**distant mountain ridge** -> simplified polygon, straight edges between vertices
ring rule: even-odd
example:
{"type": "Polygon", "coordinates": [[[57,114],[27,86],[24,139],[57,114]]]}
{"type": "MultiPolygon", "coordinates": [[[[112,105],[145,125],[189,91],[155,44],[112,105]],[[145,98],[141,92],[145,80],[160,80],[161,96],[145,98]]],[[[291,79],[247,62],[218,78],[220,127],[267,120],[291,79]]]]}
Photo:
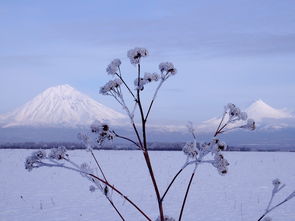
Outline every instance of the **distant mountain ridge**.
{"type": "Polygon", "coordinates": [[[107,121],[114,125],[120,125],[126,118],[126,116],[114,110],[99,103],[93,99],[66,84],[64,85],[60,85],[53,87],[47,89],[22,106],[11,112],[4,115],[0,115],[0,121],[2,128],[17,127],[23,126],[28,127],[58,127],[73,128],[81,126],[89,126],[94,120],[107,121]]]}
{"type": "MultiPolygon", "coordinates": [[[[267,104],[263,101],[260,99],[253,103],[247,108],[245,110],[241,110],[246,112],[248,116],[248,118],[255,120],[258,131],[260,129],[279,129],[291,127],[295,127],[295,115],[289,112],[284,109],[276,109],[267,104]]],[[[220,117],[215,117],[201,123],[197,128],[200,132],[212,132],[212,130],[216,129],[221,119],[220,117]]]]}

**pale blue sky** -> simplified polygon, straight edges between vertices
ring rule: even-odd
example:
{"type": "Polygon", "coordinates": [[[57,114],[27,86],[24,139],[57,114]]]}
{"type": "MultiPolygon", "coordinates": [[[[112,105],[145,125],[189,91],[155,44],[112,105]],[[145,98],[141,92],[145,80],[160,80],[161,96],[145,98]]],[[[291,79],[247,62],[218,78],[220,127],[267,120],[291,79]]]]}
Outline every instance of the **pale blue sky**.
{"type": "MultiPolygon", "coordinates": [[[[74,0],[64,1],[60,0],[34,1],[0,0],[0,113],[5,113],[21,105],[48,87],[67,83],[102,103],[119,110],[119,106],[111,99],[98,94],[99,87],[111,77],[105,74],[105,68],[113,58],[121,58],[123,62],[123,69],[131,83],[135,77],[134,67],[130,65],[126,57],[127,50],[136,46],[149,48],[150,56],[142,62],[144,71],[157,71],[158,64],[162,61],[172,61],[180,72],[164,86],[152,115],[157,120],[170,123],[184,123],[188,120],[198,121],[205,120],[219,114],[224,104],[232,101],[243,108],[259,98],[277,108],[295,109],[295,0],[227,0],[159,1],[110,1],[74,0]]],[[[147,94],[152,92],[147,90],[147,94]]]]}

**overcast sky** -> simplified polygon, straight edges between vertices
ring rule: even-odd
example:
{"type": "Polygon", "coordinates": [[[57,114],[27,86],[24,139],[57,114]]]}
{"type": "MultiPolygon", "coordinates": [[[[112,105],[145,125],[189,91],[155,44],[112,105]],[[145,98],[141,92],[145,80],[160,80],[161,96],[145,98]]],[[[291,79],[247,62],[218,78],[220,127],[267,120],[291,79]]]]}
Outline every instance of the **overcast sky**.
{"type": "MultiPolygon", "coordinates": [[[[178,70],[178,74],[167,82],[160,94],[152,115],[155,120],[172,123],[180,123],[189,120],[198,122],[220,114],[225,103],[232,102],[244,108],[257,99],[261,99],[275,108],[286,108],[295,111],[295,0],[289,0],[221,0],[212,1],[204,0],[182,1],[178,0],[160,1],[142,1],[120,0],[116,1],[70,0],[43,0],[0,0],[0,113],[8,112],[23,104],[48,87],[63,84],[68,84],[102,103],[120,111],[119,106],[111,99],[98,94],[99,87],[111,78],[105,72],[105,68],[113,58],[120,58],[123,62],[122,67],[124,74],[131,83],[135,77],[135,70],[126,57],[127,50],[136,46],[145,47],[150,51],[150,56],[143,60],[143,70],[151,72],[158,71],[158,64],[163,61],[172,61],[178,70]]],[[[152,91],[146,90],[147,97],[152,91]]]]}

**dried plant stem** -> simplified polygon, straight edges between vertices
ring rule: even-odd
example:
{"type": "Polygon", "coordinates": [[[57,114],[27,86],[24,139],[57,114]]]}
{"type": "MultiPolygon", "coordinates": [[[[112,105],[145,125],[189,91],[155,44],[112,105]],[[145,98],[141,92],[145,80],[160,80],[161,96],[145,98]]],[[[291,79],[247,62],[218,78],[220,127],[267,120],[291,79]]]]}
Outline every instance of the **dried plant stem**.
{"type": "Polygon", "coordinates": [[[269,209],[257,220],[260,221],[269,213],[276,208],[288,201],[286,198],[285,200],[284,200],[271,208],[272,209],[269,209]]]}
{"type": "Polygon", "coordinates": [[[95,161],[97,166],[98,166],[99,169],[102,175],[106,182],[107,182],[106,176],[105,175],[99,163],[98,162],[98,161],[94,154],[92,150],[91,151],[90,150],[91,154],[95,161]]]}
{"type": "Polygon", "coordinates": [[[186,201],[189,191],[193,178],[195,174],[195,169],[191,176],[189,183],[187,187],[184,199],[182,205],[178,221],[181,221],[183,212],[185,205],[186,201]]]}
{"type": "Polygon", "coordinates": [[[143,150],[144,158],[146,162],[148,169],[156,195],[159,209],[160,216],[160,220],[163,221],[164,221],[164,215],[162,203],[160,194],[156,180],[154,174],[148,151],[147,143],[146,128],[146,121],[141,102],[140,95],[139,85],[140,79],[140,73],[141,69],[140,68],[140,64],[138,64],[138,83],[137,96],[137,100],[140,112],[141,118],[142,128],[143,146],[143,150]]]}
{"type": "Polygon", "coordinates": [[[118,67],[119,69],[119,73],[121,74],[116,73],[116,74],[120,79],[127,89],[134,99],[136,102],[136,98],[134,94],[126,83],[122,77],[120,67],[118,67]]]}
{"type": "Polygon", "coordinates": [[[122,220],[123,221],[125,221],[124,217],[122,215],[114,204],[110,198],[106,196],[106,198],[107,198],[109,202],[115,210],[122,220]]]}
{"type": "Polygon", "coordinates": [[[113,130],[112,132],[114,133],[116,137],[129,141],[135,145],[140,149],[142,149],[141,146],[137,145],[139,144],[137,143],[131,139],[127,137],[122,136],[118,134],[113,130]]]}
{"type": "Polygon", "coordinates": [[[168,186],[165,192],[161,198],[161,201],[163,201],[170,188],[178,176],[183,170],[183,168],[181,168],[174,177],[168,186]]]}
{"type": "Polygon", "coordinates": [[[115,187],[104,180],[92,174],[87,174],[90,176],[98,180],[106,185],[112,189],[125,199],[127,201],[141,213],[147,220],[152,221],[137,205],[126,196],[122,193],[115,187]]]}

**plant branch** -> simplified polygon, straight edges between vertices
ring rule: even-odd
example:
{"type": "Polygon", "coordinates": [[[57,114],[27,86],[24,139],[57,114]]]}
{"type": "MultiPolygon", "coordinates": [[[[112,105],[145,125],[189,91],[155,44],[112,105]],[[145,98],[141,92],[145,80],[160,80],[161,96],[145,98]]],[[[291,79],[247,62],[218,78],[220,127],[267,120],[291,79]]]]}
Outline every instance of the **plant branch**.
{"type": "Polygon", "coordinates": [[[118,189],[102,179],[92,174],[87,174],[90,176],[98,180],[106,185],[112,189],[125,199],[127,201],[141,213],[147,220],[152,221],[138,206],[125,195],[118,190],[118,189]]]}
{"type": "Polygon", "coordinates": [[[163,201],[170,188],[178,176],[183,170],[185,168],[181,168],[173,178],[172,180],[168,186],[165,192],[161,198],[160,200],[163,201]]]}
{"type": "Polygon", "coordinates": [[[119,68],[119,72],[120,74],[116,73],[116,74],[120,79],[123,83],[134,99],[136,102],[136,98],[134,94],[130,88],[129,87],[124,80],[121,75],[121,73],[120,66],[119,68]]]}
{"type": "Polygon", "coordinates": [[[183,212],[185,205],[186,201],[189,191],[193,178],[195,174],[195,169],[191,176],[189,183],[187,187],[184,199],[182,205],[179,217],[179,220],[177,221],[181,221],[183,212]]]}
{"type": "Polygon", "coordinates": [[[118,134],[113,130],[112,132],[113,132],[116,137],[129,141],[135,145],[139,148],[142,149],[141,146],[137,145],[139,144],[137,143],[131,139],[127,137],[122,136],[118,134]]]}

